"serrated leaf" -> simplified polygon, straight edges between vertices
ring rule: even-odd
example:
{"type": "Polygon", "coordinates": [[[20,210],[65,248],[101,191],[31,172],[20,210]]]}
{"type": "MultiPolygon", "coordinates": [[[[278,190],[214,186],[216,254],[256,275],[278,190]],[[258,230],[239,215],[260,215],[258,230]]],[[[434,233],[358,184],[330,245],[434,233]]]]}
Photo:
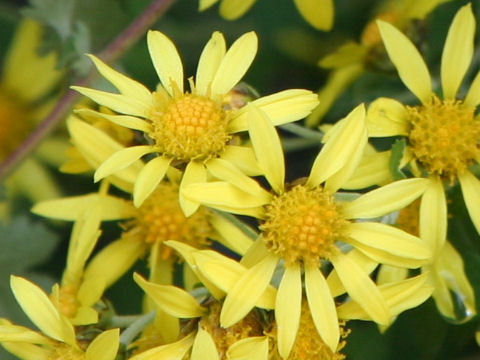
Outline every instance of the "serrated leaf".
{"type": "Polygon", "coordinates": [[[394,180],[398,180],[406,178],[406,176],[400,168],[400,164],[404,155],[405,150],[406,146],[406,141],[403,137],[403,139],[397,139],[392,146],[391,151],[391,155],[389,163],[389,168],[392,176],[394,180]]]}

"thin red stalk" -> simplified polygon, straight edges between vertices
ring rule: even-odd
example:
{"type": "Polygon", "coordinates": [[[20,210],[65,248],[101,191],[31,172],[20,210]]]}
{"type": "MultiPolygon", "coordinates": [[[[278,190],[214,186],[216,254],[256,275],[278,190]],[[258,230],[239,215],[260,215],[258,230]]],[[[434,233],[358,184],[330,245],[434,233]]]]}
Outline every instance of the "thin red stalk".
{"type": "MultiPolygon", "coordinates": [[[[60,121],[64,119],[72,109],[75,103],[79,100],[81,95],[72,90],[67,90],[59,100],[55,107],[22,144],[0,164],[0,179],[4,178],[14,170],[15,166],[28,156],[47,135],[53,131],[60,121]]],[[[106,62],[113,61],[120,56],[137,41],[158,18],[162,16],[175,0],[154,0],[133,22],[97,55],[106,62]]],[[[77,82],[75,85],[86,86],[91,82],[94,77],[92,70],[87,76],[77,82]]]]}

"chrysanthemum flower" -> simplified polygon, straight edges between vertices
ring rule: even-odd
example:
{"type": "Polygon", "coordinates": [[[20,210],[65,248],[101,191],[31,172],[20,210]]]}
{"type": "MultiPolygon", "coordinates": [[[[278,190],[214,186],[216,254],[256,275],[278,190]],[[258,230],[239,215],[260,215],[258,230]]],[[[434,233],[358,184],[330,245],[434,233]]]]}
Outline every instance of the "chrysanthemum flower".
{"type": "MultiPolygon", "coordinates": [[[[170,165],[182,168],[186,165],[181,185],[205,181],[208,172],[214,175],[233,172],[236,166],[250,174],[259,174],[250,149],[230,144],[233,134],[248,129],[245,110],[227,109],[224,102],[225,96],[241,79],[254,59],[257,47],[257,36],[252,32],[242,35],[227,52],[224,37],[218,32],[214,32],[202,53],[199,61],[195,82],[189,78],[191,93],[185,92],[182,62],[174,44],[163,34],[157,31],[149,31],[147,41],[154,66],[162,83],[153,94],[142,85],[115,71],[93,56],[91,58],[102,75],[118,88],[120,95],[79,87],[74,88],[98,103],[124,115],[98,115],[123,126],[141,131],[151,140],[151,144],[130,147],[115,153],[98,168],[94,176],[97,181],[126,167],[146,154],[159,154],[148,162],[136,179],[133,195],[135,205],[140,206],[162,179],[170,165]]],[[[275,125],[297,120],[307,115],[319,100],[310,91],[297,89],[284,91],[257,99],[253,102],[266,111],[275,125]]],[[[199,205],[180,198],[185,214],[193,214],[199,205]]]]}
{"type": "MultiPolygon", "coordinates": [[[[0,79],[0,162],[4,161],[27,137],[37,124],[52,108],[56,101],[49,96],[63,74],[55,69],[56,55],[52,53],[40,57],[36,50],[41,42],[42,27],[37,23],[31,20],[25,20],[20,23],[9,49],[6,53],[0,79]]],[[[48,171],[34,158],[30,157],[5,181],[9,194],[21,193],[35,201],[56,197],[60,195],[56,185],[48,171]]],[[[50,147],[58,147],[62,145],[57,141],[48,141],[42,146],[45,150],[50,147]]],[[[3,207],[8,205],[0,203],[0,218],[8,214],[2,214],[3,207]]],[[[38,158],[45,158],[46,152],[42,150],[41,154],[37,152],[38,158]]]]}
{"type": "MultiPolygon", "coordinates": [[[[329,31],[332,28],[334,19],[334,5],[333,0],[294,0],[295,5],[302,16],[306,21],[316,29],[329,31]]],[[[256,0],[245,0],[241,1],[235,0],[221,0],[219,8],[220,15],[227,20],[234,20],[240,17],[248,11],[252,7],[256,0]]],[[[202,11],[207,9],[220,0],[199,0],[199,10],[202,11]]]]}
{"type": "Polygon", "coordinates": [[[114,360],[119,346],[119,329],[114,329],[103,332],[97,336],[87,345],[77,342],[74,327],[57,309],[46,294],[36,285],[21,277],[11,276],[11,287],[17,301],[30,319],[39,329],[42,333],[34,331],[22,326],[14,325],[4,319],[0,319],[0,342],[8,351],[22,359],[33,360],[67,359],[72,360],[114,360]]]}
{"type": "Polygon", "coordinates": [[[385,224],[373,222],[354,222],[354,219],[372,218],[386,214],[404,206],[422,194],[429,180],[415,179],[397,182],[363,195],[351,202],[340,201],[333,195],[351,175],[360,159],[367,140],[364,108],[362,104],[332,128],[323,148],[317,157],[308,178],[289,184],[284,183],[285,171],[283,154],[279,139],[272,124],[261,110],[249,103],[249,131],[256,157],[273,191],[269,192],[240,177],[234,185],[224,182],[187,185],[183,190],[186,197],[212,207],[241,214],[254,215],[261,220],[262,235],[249,250],[242,261],[250,268],[229,291],[225,300],[220,318],[222,326],[230,326],[241,319],[251,309],[270,281],[277,264],[282,264],[285,271],[279,285],[275,309],[279,332],[279,350],[282,357],[286,358],[290,352],[298,328],[302,291],[301,272],[305,272],[305,288],[310,310],[318,331],[325,343],[335,352],[339,340],[338,323],[334,301],[320,267],[325,260],[332,263],[348,293],[377,323],[388,323],[390,316],[384,299],[366,272],[341,251],[341,243],[347,243],[379,262],[408,267],[419,267],[430,257],[430,251],[419,239],[385,224]]]}
{"type": "Polygon", "coordinates": [[[473,53],[473,40],[475,32],[475,21],[470,4],[460,8],[453,20],[443,50],[441,66],[441,79],[443,99],[433,93],[431,78],[426,65],[418,51],[408,38],[390,24],[379,21],[378,25],[387,51],[403,82],[422,103],[416,106],[406,106],[393,99],[381,98],[370,105],[368,116],[370,136],[384,137],[389,136],[405,136],[407,143],[404,161],[409,163],[413,174],[418,177],[430,177],[429,191],[424,195],[420,211],[420,219],[429,225],[424,227],[420,236],[431,245],[435,254],[442,250],[446,237],[447,215],[447,207],[444,189],[459,180],[465,203],[473,223],[480,233],[480,182],[469,169],[480,160],[480,151],[478,143],[480,138],[480,123],[476,114],[477,107],[480,102],[480,75],[476,76],[465,98],[461,100],[456,98],[461,83],[470,64],[473,53]]]}

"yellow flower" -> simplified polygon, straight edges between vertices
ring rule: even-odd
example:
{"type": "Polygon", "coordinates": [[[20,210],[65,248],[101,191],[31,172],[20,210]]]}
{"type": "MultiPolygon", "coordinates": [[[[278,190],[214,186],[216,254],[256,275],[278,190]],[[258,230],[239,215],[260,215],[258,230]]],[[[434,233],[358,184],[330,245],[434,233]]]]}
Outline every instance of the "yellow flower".
{"type": "Polygon", "coordinates": [[[363,307],[373,320],[379,323],[388,323],[390,316],[385,300],[366,272],[341,250],[343,243],[348,243],[376,261],[411,268],[419,267],[429,259],[430,251],[419,239],[388,225],[369,221],[356,222],[352,220],[378,217],[401,208],[422,194],[428,181],[424,179],[417,179],[400,181],[365,194],[350,202],[339,200],[335,193],[351,175],[361,158],[367,139],[364,106],[360,105],[332,128],[323,148],[316,158],[308,178],[289,184],[284,183],[285,172],[282,148],[274,127],[264,113],[253,104],[249,104],[249,131],[256,157],[274,192],[268,192],[247,177],[237,178],[233,184],[221,181],[186,186],[183,190],[186,197],[211,207],[240,214],[252,215],[262,220],[260,228],[262,233],[257,241],[247,252],[242,261],[249,269],[229,291],[224,303],[220,320],[223,326],[230,326],[239,320],[251,309],[270,281],[276,266],[280,263],[285,270],[279,285],[275,309],[278,326],[280,355],[285,358],[289,354],[298,328],[302,291],[301,274],[304,270],[306,295],[317,330],[324,341],[335,352],[339,339],[339,327],[334,301],[320,266],[326,260],[332,263],[349,295],[363,307]]]}
{"type": "Polygon", "coordinates": [[[34,331],[22,326],[14,325],[4,319],[0,319],[0,342],[8,351],[22,359],[29,360],[69,359],[74,360],[115,360],[119,344],[119,329],[114,329],[103,332],[99,335],[87,346],[77,342],[74,327],[57,309],[44,292],[34,284],[21,277],[11,276],[11,287],[17,301],[31,321],[39,328],[42,333],[34,331]]]}
{"type": "Polygon", "coordinates": [[[394,25],[403,30],[409,29],[415,20],[422,20],[439,5],[450,0],[390,0],[381,2],[374,18],[364,28],[358,42],[351,41],[341,46],[332,53],[319,60],[319,66],[332,70],[325,86],[319,90],[318,95],[321,102],[308,117],[306,122],[308,126],[313,127],[317,125],[342,93],[361,75],[368,69],[379,67],[378,62],[384,59],[378,54],[385,54],[378,28],[375,20],[380,19],[394,25]]]}
{"type": "MultiPolygon", "coordinates": [[[[57,84],[63,73],[55,70],[56,56],[52,53],[42,56],[37,55],[37,48],[40,44],[43,27],[31,20],[24,20],[19,25],[9,49],[6,54],[0,78],[0,162],[4,161],[27,137],[41,119],[52,109],[56,99],[48,96],[57,84]]],[[[53,179],[37,159],[30,157],[23,162],[19,167],[5,182],[9,195],[21,193],[34,200],[41,200],[59,196],[59,191],[53,179]]],[[[36,154],[38,158],[47,161],[53,161],[51,149],[61,154],[66,145],[58,140],[50,139],[42,145],[36,154]]],[[[0,204],[0,217],[8,217],[8,203],[0,204]],[[5,212],[3,215],[1,207],[5,207],[5,212]]]]}
{"type": "MultiPolygon", "coordinates": [[[[233,134],[248,129],[245,110],[225,107],[224,98],[243,76],[253,60],[257,47],[257,36],[252,32],[242,35],[227,52],[224,37],[215,31],[200,56],[195,82],[189,78],[191,93],[185,92],[182,62],[174,44],[163,34],[157,31],[150,31],[146,38],[153,63],[161,82],[156,91],[152,93],[142,85],[115,71],[93,56],[91,58],[101,74],[117,87],[121,94],[114,94],[86,88],[73,87],[100,104],[125,115],[97,114],[111,121],[126,127],[144,132],[152,144],[129,147],[116,152],[97,169],[94,177],[97,181],[126,167],[146,154],[159,154],[145,165],[136,180],[133,193],[135,206],[140,206],[161,181],[170,165],[185,169],[180,187],[190,183],[206,181],[207,172],[215,176],[236,171],[237,167],[253,175],[258,175],[258,169],[251,153],[251,149],[230,144],[233,134]]],[[[275,125],[297,120],[307,115],[317,102],[316,96],[307,90],[292,89],[266,96],[252,101],[267,112],[275,125]]],[[[188,216],[196,211],[198,205],[180,198],[182,208],[188,216]]]]}
{"type": "Polygon", "coordinates": [[[441,251],[446,238],[447,216],[447,207],[444,188],[458,179],[469,214],[476,228],[480,233],[480,204],[477,200],[480,195],[480,182],[470,170],[471,166],[477,164],[480,157],[478,143],[480,136],[480,123],[475,113],[480,100],[480,75],[476,76],[464,100],[457,99],[456,95],[473,55],[473,41],[475,30],[475,20],[469,4],[459,10],[452,21],[444,47],[441,66],[441,79],[443,99],[439,98],[432,90],[431,78],[428,69],[419,52],[407,37],[390,24],[378,21],[379,28],[388,53],[397,70],[402,81],[420,101],[420,106],[406,106],[395,100],[386,98],[378,99],[370,105],[367,118],[370,136],[376,137],[397,136],[404,136],[408,142],[402,164],[409,163],[415,177],[429,177],[429,188],[423,197],[420,212],[420,220],[429,226],[423,226],[420,237],[427,242],[436,255],[441,251]]]}
{"type": "MultiPolygon", "coordinates": [[[[329,31],[332,28],[334,19],[334,5],[333,0],[293,0],[298,10],[305,20],[316,29],[329,31]]],[[[248,11],[252,7],[256,0],[221,0],[219,10],[221,16],[228,20],[234,20],[240,17],[248,11]]],[[[199,0],[199,10],[203,11],[212,6],[220,0],[199,0]]]]}

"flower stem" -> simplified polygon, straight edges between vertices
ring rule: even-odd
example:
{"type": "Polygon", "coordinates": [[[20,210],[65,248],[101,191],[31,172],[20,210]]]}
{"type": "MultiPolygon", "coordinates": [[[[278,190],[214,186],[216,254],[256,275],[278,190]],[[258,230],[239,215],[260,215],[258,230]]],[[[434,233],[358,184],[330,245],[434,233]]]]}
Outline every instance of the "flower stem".
{"type": "MultiPolygon", "coordinates": [[[[0,164],[0,179],[4,178],[12,172],[17,164],[18,164],[30,154],[45,137],[53,131],[60,121],[64,119],[73,108],[76,102],[80,99],[81,95],[73,90],[68,89],[61,97],[56,105],[53,109],[22,144],[0,164]]],[[[98,54],[98,57],[107,63],[115,60],[131,47],[140,37],[142,37],[148,28],[165,13],[175,0],[153,0],[149,6],[122,32],[98,54]]],[[[92,82],[96,75],[92,70],[89,74],[77,82],[75,85],[82,86],[86,86],[92,82]]]]}

